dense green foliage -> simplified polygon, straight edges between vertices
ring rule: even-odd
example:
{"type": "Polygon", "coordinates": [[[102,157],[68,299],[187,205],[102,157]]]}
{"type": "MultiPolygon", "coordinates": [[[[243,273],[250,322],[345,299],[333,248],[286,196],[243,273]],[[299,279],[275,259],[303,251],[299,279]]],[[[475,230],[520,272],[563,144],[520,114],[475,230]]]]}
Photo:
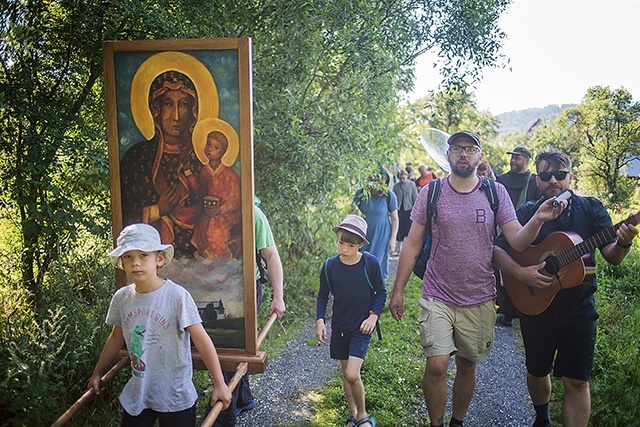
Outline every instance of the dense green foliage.
{"type": "Polygon", "coordinates": [[[638,397],[640,389],[640,327],[640,288],[635,280],[640,274],[640,258],[636,252],[619,267],[608,266],[605,261],[600,264],[603,268],[599,276],[598,307],[600,315],[599,326],[592,393],[596,400],[593,412],[593,420],[599,420],[598,426],[610,426],[629,425],[637,422],[637,409],[640,403],[638,397]]]}
{"type": "Polygon", "coordinates": [[[8,0],[0,10],[0,186],[1,254],[6,256],[0,275],[2,314],[0,400],[2,419],[14,424],[39,425],[52,421],[81,392],[104,338],[105,328],[101,324],[114,281],[103,257],[111,243],[107,159],[103,99],[101,42],[107,40],[252,37],[253,47],[256,188],[277,235],[288,279],[299,292],[287,289],[291,319],[307,316],[319,258],[327,246],[328,227],[343,215],[356,188],[380,164],[390,163],[403,143],[396,110],[401,94],[411,89],[413,60],[423,51],[438,48],[447,79],[459,78],[461,74],[476,75],[480,68],[497,62],[502,35],[495,23],[509,0],[496,0],[479,4],[475,1],[388,0],[379,2],[330,0],[300,2],[159,0],[149,1],[109,0],[8,0]]]}
{"type": "Polygon", "coordinates": [[[607,87],[596,87],[589,88],[581,104],[565,111],[559,120],[564,120],[564,124],[568,129],[569,139],[578,149],[581,161],[578,169],[584,178],[581,190],[600,198],[608,206],[618,209],[626,206],[635,189],[635,182],[623,173],[628,165],[634,160],[640,159],[640,103],[634,102],[630,93],[625,89],[612,90],[607,87]]]}
{"type": "Polygon", "coordinates": [[[103,324],[113,287],[112,270],[107,268],[102,255],[107,249],[109,241],[96,246],[86,243],[74,251],[61,254],[60,268],[55,269],[56,275],[55,280],[47,281],[44,289],[49,307],[46,311],[35,313],[22,288],[3,283],[0,287],[0,310],[1,314],[0,343],[0,425],[16,426],[33,425],[48,425],[83,393],[90,373],[109,331],[103,324]]]}

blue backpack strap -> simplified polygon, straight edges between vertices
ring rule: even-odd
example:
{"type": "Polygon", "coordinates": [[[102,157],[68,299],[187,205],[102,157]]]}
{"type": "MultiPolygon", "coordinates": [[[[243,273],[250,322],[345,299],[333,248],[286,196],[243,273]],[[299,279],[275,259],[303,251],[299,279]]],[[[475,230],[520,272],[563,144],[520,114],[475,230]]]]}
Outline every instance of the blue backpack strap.
{"type": "MultiPolygon", "coordinates": [[[[364,272],[366,279],[371,291],[371,303],[373,304],[375,297],[377,294],[370,279],[370,276],[368,272],[369,265],[368,260],[369,258],[363,254],[364,258],[364,272]]],[[[375,327],[378,339],[378,341],[382,339],[381,331],[379,323],[379,319],[377,319],[375,327]]]]}

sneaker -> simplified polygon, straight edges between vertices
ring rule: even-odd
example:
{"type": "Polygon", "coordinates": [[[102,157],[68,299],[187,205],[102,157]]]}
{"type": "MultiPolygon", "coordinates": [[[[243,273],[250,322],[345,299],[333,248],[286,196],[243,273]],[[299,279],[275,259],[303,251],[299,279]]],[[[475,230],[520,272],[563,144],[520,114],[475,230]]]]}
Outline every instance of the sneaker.
{"type": "Polygon", "coordinates": [[[236,417],[237,417],[244,412],[249,411],[255,408],[257,402],[255,398],[250,402],[250,403],[243,407],[239,408],[236,409],[236,417]]]}
{"type": "Polygon", "coordinates": [[[498,313],[496,319],[496,323],[509,327],[513,326],[514,318],[515,317],[509,316],[507,316],[502,313],[498,313]]]}

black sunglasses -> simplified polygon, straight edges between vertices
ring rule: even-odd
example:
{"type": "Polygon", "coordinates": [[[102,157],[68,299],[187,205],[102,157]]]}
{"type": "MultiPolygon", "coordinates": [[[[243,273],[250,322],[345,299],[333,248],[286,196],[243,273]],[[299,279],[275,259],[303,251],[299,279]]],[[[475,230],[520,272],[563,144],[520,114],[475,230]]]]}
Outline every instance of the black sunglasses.
{"type": "Polygon", "coordinates": [[[540,180],[546,182],[550,181],[550,180],[553,175],[557,181],[561,181],[565,179],[566,177],[570,172],[568,171],[558,171],[554,172],[542,172],[538,173],[540,180]]]}

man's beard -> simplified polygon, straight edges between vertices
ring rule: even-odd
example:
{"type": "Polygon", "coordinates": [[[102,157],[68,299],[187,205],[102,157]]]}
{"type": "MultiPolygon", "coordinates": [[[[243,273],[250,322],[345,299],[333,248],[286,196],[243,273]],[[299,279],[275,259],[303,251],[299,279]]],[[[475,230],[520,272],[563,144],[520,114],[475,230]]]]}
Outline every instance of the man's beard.
{"type": "Polygon", "coordinates": [[[543,188],[545,189],[541,191],[542,196],[546,199],[559,195],[564,191],[562,185],[550,185],[543,188]]]}
{"type": "Polygon", "coordinates": [[[526,172],[526,165],[521,166],[517,164],[512,164],[511,167],[511,172],[514,173],[521,174],[526,172]]]}
{"type": "Polygon", "coordinates": [[[468,178],[476,173],[477,167],[481,161],[479,160],[473,165],[470,160],[468,165],[459,166],[450,159],[449,158],[449,162],[451,169],[451,173],[459,177],[464,178],[468,178]]]}

